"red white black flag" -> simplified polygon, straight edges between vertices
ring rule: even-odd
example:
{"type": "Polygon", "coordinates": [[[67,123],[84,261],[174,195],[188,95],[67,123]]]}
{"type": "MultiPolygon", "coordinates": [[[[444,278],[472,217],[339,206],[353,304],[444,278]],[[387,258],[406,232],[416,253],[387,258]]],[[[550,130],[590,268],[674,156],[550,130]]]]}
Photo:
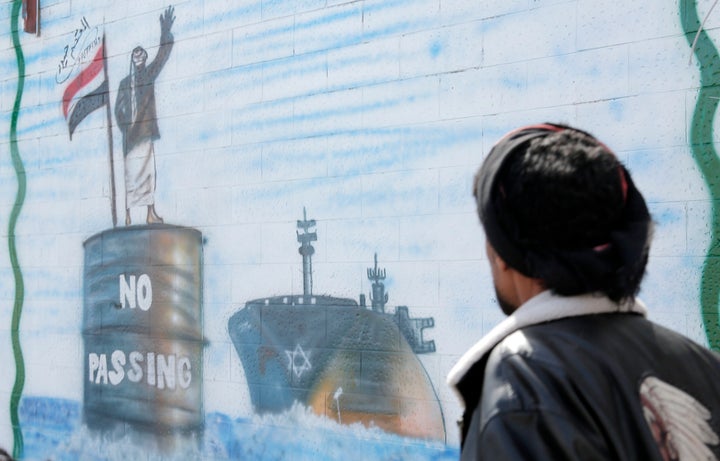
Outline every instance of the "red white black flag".
{"type": "Polygon", "coordinates": [[[109,103],[109,87],[104,68],[105,50],[104,38],[91,62],[72,80],[64,91],[62,105],[63,114],[67,121],[69,129],[70,139],[79,123],[88,115],[95,110],[109,103]]]}

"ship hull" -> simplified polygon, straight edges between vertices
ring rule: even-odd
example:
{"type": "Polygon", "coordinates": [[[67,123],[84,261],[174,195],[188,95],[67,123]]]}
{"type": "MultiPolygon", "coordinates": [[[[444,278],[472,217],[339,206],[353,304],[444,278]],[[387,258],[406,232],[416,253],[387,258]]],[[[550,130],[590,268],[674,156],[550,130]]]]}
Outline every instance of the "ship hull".
{"type": "Polygon", "coordinates": [[[442,412],[433,387],[422,365],[391,315],[367,309],[350,299],[325,296],[304,296],[300,295],[268,298],[251,301],[231,317],[228,324],[230,336],[243,364],[254,409],[258,413],[279,412],[288,409],[296,402],[307,406],[317,413],[347,424],[360,422],[368,426],[373,425],[402,435],[444,440],[445,434],[442,412]]]}

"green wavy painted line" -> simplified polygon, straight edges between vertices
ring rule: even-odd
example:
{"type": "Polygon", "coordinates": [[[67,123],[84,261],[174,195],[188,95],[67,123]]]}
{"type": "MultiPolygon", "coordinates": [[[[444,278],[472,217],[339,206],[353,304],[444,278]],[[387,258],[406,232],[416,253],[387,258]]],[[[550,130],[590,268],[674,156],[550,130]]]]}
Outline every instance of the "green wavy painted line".
{"type": "MultiPolygon", "coordinates": [[[[719,313],[718,305],[720,292],[720,219],[718,208],[720,197],[720,161],[713,145],[713,124],[720,99],[720,55],[705,31],[700,32],[694,51],[700,70],[700,87],[690,127],[690,144],[692,155],[711,194],[711,239],[702,271],[700,295],[702,318],[709,345],[713,350],[720,351],[720,325],[718,321],[719,313]]],[[[691,46],[701,25],[695,0],[680,0],[680,13],[682,25],[686,38],[691,46]]]]}
{"type": "Polygon", "coordinates": [[[11,119],[10,136],[10,148],[12,161],[17,178],[18,187],[14,204],[11,212],[8,229],[8,238],[9,254],[15,281],[15,297],[11,323],[11,339],[16,368],[15,378],[10,401],[10,414],[14,437],[13,456],[17,459],[23,458],[24,446],[23,437],[19,419],[18,408],[25,381],[25,370],[23,356],[19,338],[19,326],[24,298],[24,282],[18,259],[15,238],[15,230],[18,218],[25,199],[26,189],[26,177],[24,167],[19,152],[17,142],[17,125],[24,86],[25,68],[24,56],[20,45],[18,23],[22,0],[14,0],[11,17],[11,28],[13,44],[16,55],[18,70],[18,85],[11,119]]]}

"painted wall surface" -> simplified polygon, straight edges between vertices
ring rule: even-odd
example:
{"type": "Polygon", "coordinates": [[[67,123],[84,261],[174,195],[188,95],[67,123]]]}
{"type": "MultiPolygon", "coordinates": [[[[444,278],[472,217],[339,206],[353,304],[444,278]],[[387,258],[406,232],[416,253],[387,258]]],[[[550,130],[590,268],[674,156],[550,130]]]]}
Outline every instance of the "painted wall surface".
{"type": "Polygon", "coordinates": [[[40,36],[23,32],[20,1],[0,1],[0,172],[0,445],[29,460],[123,459],[456,460],[460,406],[445,384],[446,373],[463,352],[500,321],[471,192],[472,178],[486,151],[505,132],[522,124],[546,121],[571,123],[598,135],[624,160],[646,198],[657,226],[642,297],[650,309],[650,318],[714,349],[720,349],[718,235],[720,231],[718,135],[720,13],[712,0],[637,1],[633,0],[182,0],[178,1],[40,0],[40,36]]]}

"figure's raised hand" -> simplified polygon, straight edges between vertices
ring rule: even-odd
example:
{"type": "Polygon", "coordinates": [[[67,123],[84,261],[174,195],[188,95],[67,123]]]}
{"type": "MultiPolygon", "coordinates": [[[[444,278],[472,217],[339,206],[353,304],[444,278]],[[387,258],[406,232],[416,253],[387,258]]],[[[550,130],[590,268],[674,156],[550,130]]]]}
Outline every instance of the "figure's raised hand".
{"type": "Polygon", "coordinates": [[[163,35],[169,34],[172,26],[175,20],[174,12],[174,8],[171,4],[160,17],[161,31],[163,35]]]}

